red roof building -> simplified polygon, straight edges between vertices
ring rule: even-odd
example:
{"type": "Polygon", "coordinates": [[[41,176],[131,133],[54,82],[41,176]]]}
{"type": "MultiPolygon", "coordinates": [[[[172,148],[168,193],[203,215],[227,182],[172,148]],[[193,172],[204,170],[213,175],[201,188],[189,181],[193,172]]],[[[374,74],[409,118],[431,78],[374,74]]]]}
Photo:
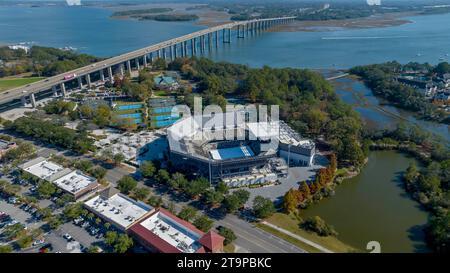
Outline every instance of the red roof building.
{"type": "Polygon", "coordinates": [[[194,253],[221,252],[223,248],[223,242],[224,238],[212,231],[205,233],[198,229],[190,223],[179,218],[167,210],[160,208],[128,229],[128,233],[136,240],[145,247],[151,251],[165,253],[194,253]]]}

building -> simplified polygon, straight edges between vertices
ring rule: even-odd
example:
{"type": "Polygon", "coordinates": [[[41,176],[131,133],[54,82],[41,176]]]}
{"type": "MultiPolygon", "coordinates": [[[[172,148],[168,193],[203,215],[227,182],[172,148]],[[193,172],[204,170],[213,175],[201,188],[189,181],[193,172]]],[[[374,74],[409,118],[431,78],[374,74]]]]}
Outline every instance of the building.
{"type": "Polygon", "coordinates": [[[54,181],[50,181],[61,189],[67,193],[72,195],[76,199],[86,196],[94,192],[98,189],[99,185],[94,177],[89,176],[85,174],[78,170],[65,169],[56,175],[50,178],[54,181]]]}
{"type": "Polygon", "coordinates": [[[157,88],[165,90],[175,90],[179,88],[179,85],[177,81],[174,77],[170,76],[160,75],[155,77],[154,78],[154,84],[157,88]]]}
{"type": "Polygon", "coordinates": [[[189,117],[182,119],[167,129],[167,137],[169,144],[171,163],[177,168],[209,177],[211,182],[216,182],[221,180],[237,178],[242,181],[248,180],[245,176],[254,176],[253,181],[259,181],[258,184],[276,181],[278,176],[287,176],[287,169],[282,166],[280,158],[289,161],[291,165],[309,166],[313,164],[315,153],[315,144],[310,140],[302,138],[296,133],[284,122],[238,122],[236,111],[223,114],[216,114],[213,118],[204,116],[189,117]],[[224,119],[223,125],[205,129],[207,124],[218,124],[210,121],[215,118],[224,119]]]}
{"type": "Polygon", "coordinates": [[[154,98],[150,99],[148,103],[149,107],[148,113],[149,117],[149,126],[152,128],[157,128],[166,127],[174,124],[180,117],[178,114],[172,114],[172,107],[176,106],[176,102],[175,98],[171,97],[166,97],[162,98],[154,98]]]}
{"type": "Polygon", "coordinates": [[[98,195],[84,203],[84,206],[90,211],[102,219],[114,225],[118,230],[125,231],[128,229],[134,224],[153,211],[153,207],[139,201],[136,201],[120,193],[116,190],[112,188],[107,188],[98,195]]]}
{"type": "Polygon", "coordinates": [[[40,179],[45,180],[50,182],[51,177],[64,169],[64,167],[60,165],[53,162],[49,161],[45,158],[41,157],[38,157],[19,166],[19,168],[23,171],[32,175],[40,179]]]}
{"type": "Polygon", "coordinates": [[[15,142],[5,141],[7,140],[0,139],[0,159],[10,150],[16,148],[17,146],[15,142]]]}
{"type": "Polygon", "coordinates": [[[164,209],[160,208],[131,227],[128,232],[132,237],[149,250],[153,252],[168,253],[214,253],[223,251],[223,244],[224,238],[213,231],[206,233],[198,229],[190,223],[181,219],[164,209]]]}
{"type": "Polygon", "coordinates": [[[66,168],[56,163],[50,161],[42,157],[38,157],[19,166],[23,171],[45,181],[52,183],[60,189],[73,196],[76,200],[87,197],[98,189],[99,185],[96,179],[83,173],[78,170],[74,170],[66,168]]]}

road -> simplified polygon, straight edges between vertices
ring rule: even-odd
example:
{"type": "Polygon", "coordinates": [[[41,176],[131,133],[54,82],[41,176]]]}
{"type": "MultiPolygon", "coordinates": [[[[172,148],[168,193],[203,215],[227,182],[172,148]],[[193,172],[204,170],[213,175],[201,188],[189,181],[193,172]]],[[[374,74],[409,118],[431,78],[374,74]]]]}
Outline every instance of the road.
{"type": "Polygon", "coordinates": [[[76,75],[75,77],[83,76],[127,61],[132,60],[168,47],[211,33],[225,29],[231,29],[240,26],[245,26],[246,24],[270,21],[275,21],[283,19],[293,19],[296,17],[284,17],[282,18],[273,18],[243,21],[229,23],[205,29],[172,39],[153,45],[140,49],[117,56],[86,66],[51,77],[45,79],[28,85],[8,90],[8,91],[0,93],[0,103],[4,103],[16,99],[21,98],[22,96],[50,89],[54,86],[73,80],[73,78],[66,80],[64,79],[65,75],[76,75]]]}

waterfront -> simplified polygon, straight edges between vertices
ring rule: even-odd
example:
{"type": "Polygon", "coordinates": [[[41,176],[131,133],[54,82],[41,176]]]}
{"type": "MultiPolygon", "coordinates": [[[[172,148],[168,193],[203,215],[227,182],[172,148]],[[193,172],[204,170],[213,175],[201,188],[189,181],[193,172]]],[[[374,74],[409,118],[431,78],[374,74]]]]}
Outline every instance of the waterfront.
{"type": "Polygon", "coordinates": [[[346,180],[336,188],[335,196],[323,200],[302,212],[302,217],[314,216],[318,215],[329,224],[333,225],[338,233],[338,239],[364,251],[369,241],[380,241],[382,252],[423,252],[427,250],[423,240],[424,235],[422,229],[426,223],[428,213],[423,210],[418,203],[410,198],[403,188],[400,177],[402,173],[414,159],[393,151],[376,151],[370,153],[368,164],[363,169],[359,175],[346,180]]]}
{"type": "MultiPolygon", "coordinates": [[[[278,67],[337,68],[347,68],[360,64],[377,63],[394,59],[403,62],[415,61],[435,63],[450,49],[450,15],[434,15],[411,18],[415,23],[383,28],[341,30],[332,32],[271,32],[236,40],[207,55],[215,60],[222,60],[256,66],[268,65],[278,67]]],[[[366,241],[375,240],[382,242],[382,251],[403,251],[407,252],[424,250],[420,228],[426,221],[427,214],[421,210],[416,202],[410,199],[399,185],[398,176],[401,171],[405,170],[412,159],[394,152],[374,152],[370,154],[369,162],[360,175],[347,181],[337,189],[336,196],[327,199],[307,210],[306,215],[319,215],[335,226],[340,234],[339,238],[364,250],[366,241]]],[[[110,56],[122,53],[204,28],[188,22],[161,22],[111,19],[109,10],[92,7],[54,7],[38,8],[0,7],[0,37],[2,43],[34,42],[39,45],[57,47],[72,46],[79,51],[99,56],[110,56]]],[[[352,104],[369,124],[393,126],[398,120],[391,115],[379,111],[379,102],[362,83],[346,79],[340,79],[342,89],[337,88],[337,93],[348,103],[352,104]]],[[[432,131],[448,137],[448,129],[439,125],[415,120],[410,114],[389,106],[381,106],[432,131]]]]}
{"type": "MultiPolygon", "coordinates": [[[[233,43],[206,54],[213,59],[246,64],[257,67],[267,64],[276,67],[337,68],[347,68],[357,65],[396,60],[403,63],[411,61],[437,63],[440,58],[449,59],[450,37],[450,13],[441,15],[418,16],[405,18],[413,22],[398,26],[362,29],[340,29],[336,31],[296,32],[266,32],[244,39],[233,39],[233,43]]],[[[34,42],[39,45],[57,47],[71,46],[82,52],[104,57],[116,55],[205,28],[192,22],[168,22],[142,21],[110,18],[112,10],[99,7],[69,7],[59,6],[38,8],[14,6],[0,6],[0,43],[34,42]]]]}

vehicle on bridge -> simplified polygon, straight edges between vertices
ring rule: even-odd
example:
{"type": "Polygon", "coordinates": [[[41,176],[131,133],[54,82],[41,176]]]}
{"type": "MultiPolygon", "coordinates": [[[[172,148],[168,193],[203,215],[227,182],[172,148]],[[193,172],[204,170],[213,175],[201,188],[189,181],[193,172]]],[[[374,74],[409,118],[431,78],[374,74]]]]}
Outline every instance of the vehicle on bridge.
{"type": "Polygon", "coordinates": [[[68,80],[72,79],[76,77],[76,74],[68,74],[70,75],[65,75],[64,78],[64,80],[68,80]]]}

